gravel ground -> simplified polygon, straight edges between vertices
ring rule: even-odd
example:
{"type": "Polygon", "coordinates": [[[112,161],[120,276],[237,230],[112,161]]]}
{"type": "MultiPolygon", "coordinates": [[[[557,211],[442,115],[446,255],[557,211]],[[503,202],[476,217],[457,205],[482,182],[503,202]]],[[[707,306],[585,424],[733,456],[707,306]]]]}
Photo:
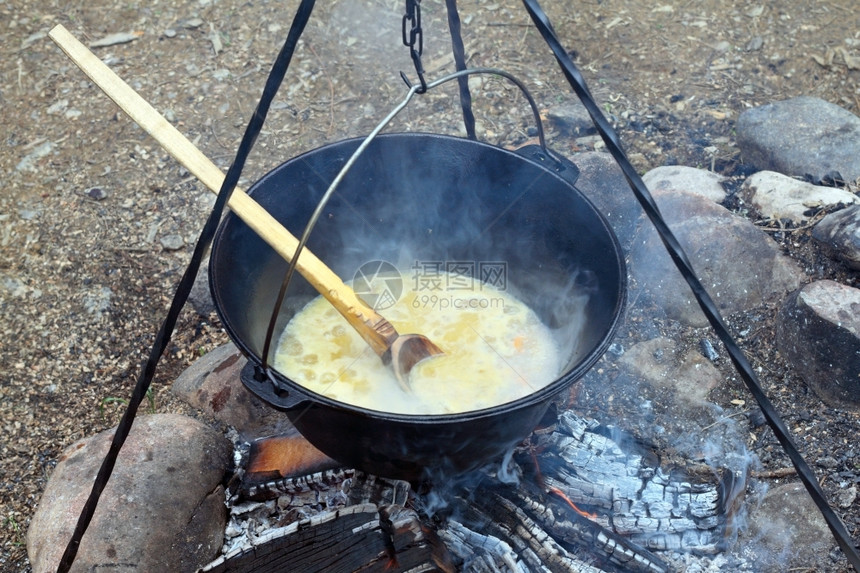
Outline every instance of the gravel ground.
{"type": "MultiPolygon", "coordinates": [[[[0,164],[7,181],[0,198],[0,303],[3,315],[0,360],[0,421],[2,425],[0,570],[27,571],[25,532],[50,472],[62,450],[75,440],[115,425],[211,203],[210,194],[92,86],[45,35],[60,22],[86,44],[122,32],[130,42],[94,48],[98,55],[222,167],[228,166],[298,2],[160,1],[141,7],[126,2],[0,0],[0,119],[4,125],[0,164]]],[[[799,95],[814,95],[860,114],[860,71],[848,67],[860,53],[860,16],[853,1],[667,2],[605,0],[578,3],[545,1],[545,7],[605,111],[614,118],[634,164],[643,171],[663,164],[684,164],[738,176],[748,171],[735,148],[733,127],[740,112],[750,107],[799,95]]],[[[395,0],[321,2],[244,175],[244,187],[281,161],[324,143],[365,133],[403,96],[399,69],[413,75],[407,49],[400,45],[402,2],[395,0]]],[[[525,79],[543,109],[574,99],[520,5],[511,0],[461,1],[469,64],[501,67],[525,79]]],[[[860,452],[854,452],[859,418],[824,408],[780,362],[772,347],[771,311],[764,308],[758,317],[761,335],[749,340],[753,363],[765,365],[765,381],[811,463],[828,455],[836,464],[824,474],[825,489],[838,487],[827,475],[860,473],[860,452]]],[[[148,410],[186,412],[169,394],[169,382],[196,357],[226,340],[215,315],[204,317],[187,310],[157,376],[148,410]]],[[[474,83],[480,137],[496,144],[514,144],[530,137],[528,111],[514,88],[497,80],[474,83]]],[[[416,101],[393,129],[460,132],[453,86],[416,101]]],[[[452,68],[442,1],[424,0],[425,66],[431,79],[452,68]]],[[[773,235],[812,277],[828,276],[857,287],[857,276],[822,258],[803,233],[773,235]]],[[[550,130],[551,145],[564,154],[593,147],[594,142],[572,140],[550,130]]],[[[855,540],[860,534],[860,504],[840,509],[855,540]]],[[[786,460],[776,450],[764,464],[782,467],[786,460]]]]}

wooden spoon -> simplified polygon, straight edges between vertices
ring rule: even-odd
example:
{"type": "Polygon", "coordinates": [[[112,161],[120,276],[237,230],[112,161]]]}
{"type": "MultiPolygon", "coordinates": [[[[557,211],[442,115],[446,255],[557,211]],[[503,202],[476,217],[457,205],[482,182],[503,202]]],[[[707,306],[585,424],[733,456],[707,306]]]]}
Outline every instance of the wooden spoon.
{"type": "MultiPolygon", "coordinates": [[[[424,335],[415,334],[400,335],[388,321],[363,301],[330,269],[308,249],[303,249],[295,268],[321,293],[361,336],[386,364],[390,363],[401,386],[406,390],[410,389],[408,378],[409,372],[420,361],[444,352],[424,335]]],[[[48,35],[84,73],[135,122],[150,135],[174,158],[211,190],[217,194],[225,175],[195,146],[138,94],[62,26],[58,24],[48,35]]],[[[291,260],[299,241],[264,209],[237,186],[227,204],[237,215],[287,261],[291,260]]]]}

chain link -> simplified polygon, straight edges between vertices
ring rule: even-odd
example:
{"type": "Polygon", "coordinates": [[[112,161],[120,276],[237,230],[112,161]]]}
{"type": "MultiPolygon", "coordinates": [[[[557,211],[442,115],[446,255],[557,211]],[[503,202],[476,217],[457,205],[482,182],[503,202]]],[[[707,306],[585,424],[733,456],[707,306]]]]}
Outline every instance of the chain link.
{"type": "MultiPolygon", "coordinates": [[[[404,45],[410,48],[410,54],[421,85],[416,93],[422,93],[426,92],[427,88],[423,65],[421,61],[421,56],[423,52],[423,33],[421,23],[421,15],[420,0],[406,0],[406,11],[402,20],[402,40],[404,45]]],[[[405,76],[401,74],[408,85],[409,83],[405,76]]]]}

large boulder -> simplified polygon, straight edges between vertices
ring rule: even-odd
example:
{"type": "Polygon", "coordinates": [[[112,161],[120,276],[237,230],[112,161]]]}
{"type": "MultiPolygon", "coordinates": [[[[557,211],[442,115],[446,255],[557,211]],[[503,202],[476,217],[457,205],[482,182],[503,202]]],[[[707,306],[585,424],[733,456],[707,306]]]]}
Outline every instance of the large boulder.
{"type": "MultiPolygon", "coordinates": [[[[119,456],[113,473],[101,497],[91,523],[82,540],[72,571],[173,572],[192,572],[212,560],[221,547],[227,514],[222,483],[232,455],[232,446],[220,433],[189,417],[173,414],[159,414],[137,418],[119,456]]],[[[34,573],[55,571],[113,437],[115,428],[76,442],[64,452],[49,480],[27,534],[27,549],[34,573]]]]}
{"type": "Polygon", "coordinates": [[[847,190],[813,184],[770,171],[762,171],[751,176],[745,180],[740,193],[743,198],[762,217],[777,220],[788,220],[797,225],[801,224],[822,208],[832,208],[840,204],[847,205],[860,203],[860,198],[847,190]]]}
{"type": "Polygon", "coordinates": [[[777,324],[777,342],[781,353],[785,356],[807,384],[824,402],[834,408],[860,411],[860,290],[828,279],[808,284],[787,299],[780,312],[777,324]]]}
{"type": "Polygon", "coordinates": [[[848,182],[860,178],[860,118],[840,107],[815,97],[803,96],[750,109],[740,115],[736,126],[737,142],[744,160],[760,170],[770,170],[793,176],[808,176],[815,181],[823,180],[837,173],[848,182]]]}
{"type": "Polygon", "coordinates": [[[860,270],[860,205],[855,205],[827,215],[813,228],[812,236],[832,258],[842,261],[849,267],[856,270],[860,270]]]}
{"type": "Polygon", "coordinates": [[[758,564],[757,571],[819,571],[831,565],[829,554],[835,542],[823,517],[803,485],[799,483],[789,483],[773,488],[765,494],[760,505],[751,512],[747,529],[738,537],[748,558],[758,564]]]}
{"type": "Polygon", "coordinates": [[[248,361],[233,343],[226,343],[199,358],[180,375],[173,383],[172,392],[186,402],[212,417],[236,429],[246,439],[250,440],[276,434],[293,428],[285,414],[259,399],[244,386],[240,379],[240,372],[248,361]]]}
{"type": "Polygon", "coordinates": [[[725,177],[711,171],[686,166],[673,165],[669,166],[659,166],[647,172],[642,178],[651,193],[673,191],[687,192],[702,196],[716,203],[722,203],[726,198],[727,194],[723,184],[725,177]]]}
{"type": "Polygon", "coordinates": [[[639,216],[642,210],[621,169],[609,153],[601,152],[587,152],[573,155],[571,161],[581,170],[576,186],[597,208],[607,219],[622,246],[626,246],[632,238],[639,216]]]}
{"type": "Polygon", "coordinates": [[[683,353],[671,339],[660,337],[639,343],[628,350],[619,360],[619,365],[633,375],[637,380],[642,379],[654,389],[672,397],[675,403],[683,406],[696,407],[708,403],[708,394],[722,382],[722,377],[718,370],[699,352],[694,348],[683,353]]]}
{"type": "MultiPolygon", "coordinates": [[[[775,243],[749,221],[698,194],[673,192],[655,192],[654,197],[665,219],[688,256],[695,271],[723,315],[752,309],[774,299],[781,300],[800,285],[803,274],[792,261],[780,253],[775,243]]],[[[647,221],[638,232],[631,251],[631,273],[638,287],[647,290],[655,304],[664,310],[667,316],[690,326],[706,326],[707,322],[689,288],[667,253],[655,230],[647,221]]]]}

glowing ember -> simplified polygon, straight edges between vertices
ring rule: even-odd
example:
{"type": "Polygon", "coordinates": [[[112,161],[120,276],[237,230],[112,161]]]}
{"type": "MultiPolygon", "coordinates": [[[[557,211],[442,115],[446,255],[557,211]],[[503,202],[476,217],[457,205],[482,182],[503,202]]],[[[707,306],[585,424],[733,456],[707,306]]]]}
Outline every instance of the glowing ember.
{"type": "Polygon", "coordinates": [[[555,494],[560,497],[577,513],[583,517],[593,520],[598,518],[597,514],[587,512],[579,509],[565,493],[559,489],[555,487],[549,487],[548,490],[551,493],[555,494]]]}

